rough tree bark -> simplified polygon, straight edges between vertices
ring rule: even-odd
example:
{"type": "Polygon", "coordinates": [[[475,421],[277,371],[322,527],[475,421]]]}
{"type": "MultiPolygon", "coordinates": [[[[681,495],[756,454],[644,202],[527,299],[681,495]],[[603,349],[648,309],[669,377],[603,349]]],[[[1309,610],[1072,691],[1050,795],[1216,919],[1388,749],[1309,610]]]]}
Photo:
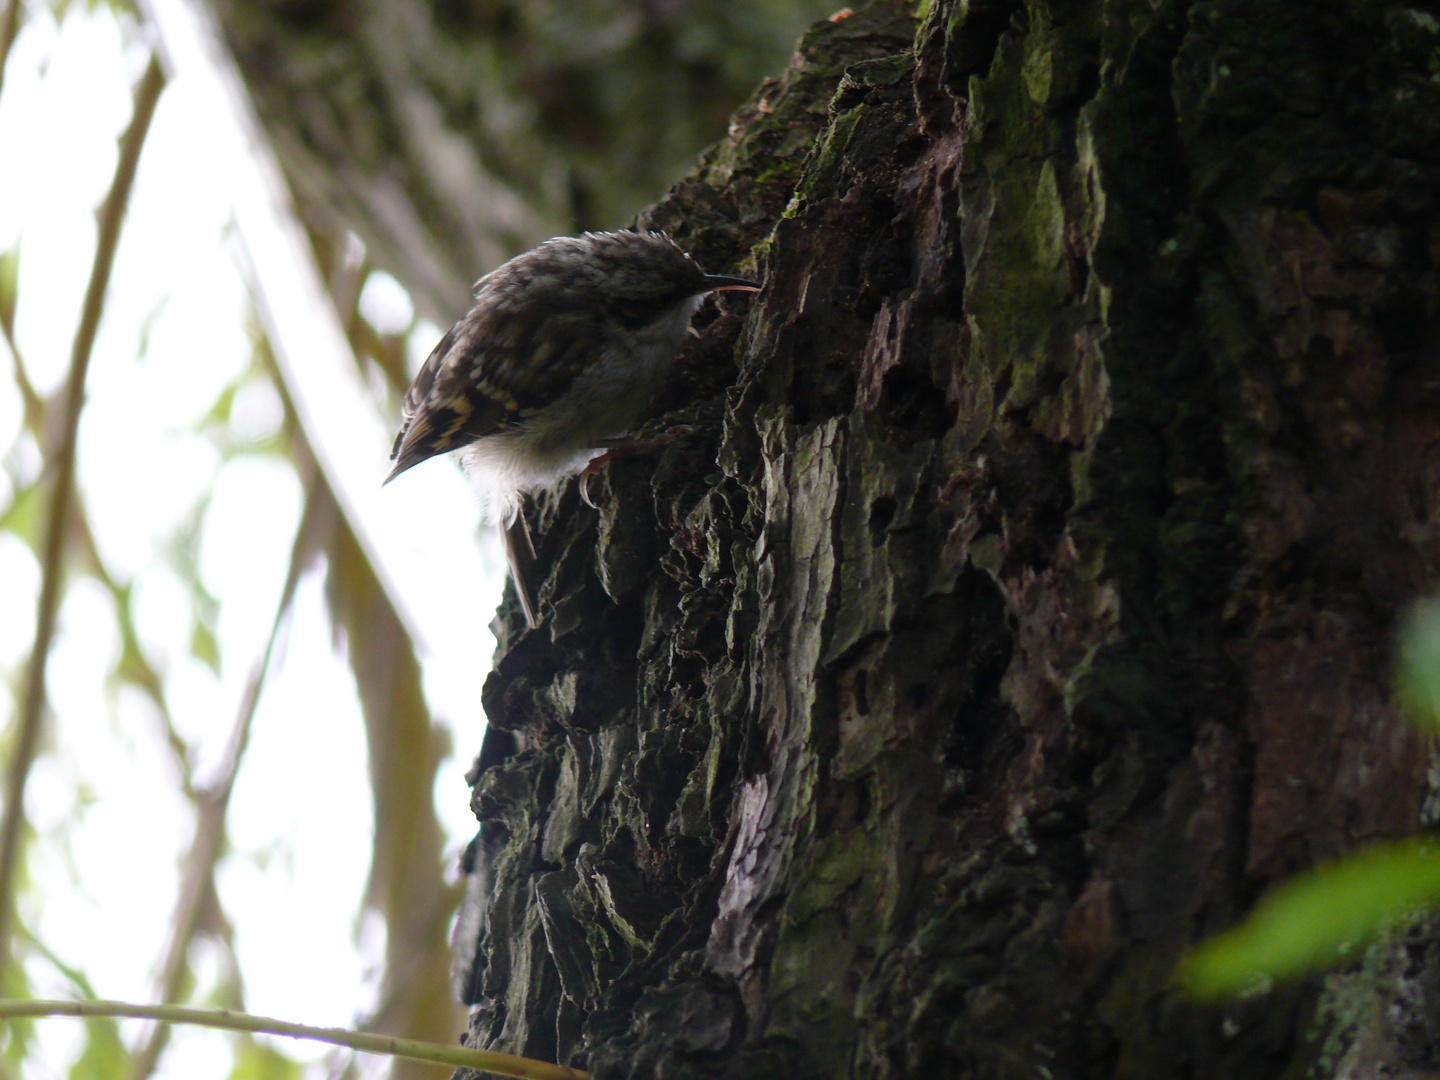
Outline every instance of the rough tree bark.
{"type": "Polygon", "coordinates": [[[1397,611],[1434,583],[1440,503],[1440,399],[1436,339],[1440,249],[1440,26],[1430,5],[1367,0],[932,0],[922,18],[883,2],[812,30],[782,80],[765,84],[733,120],[731,136],[640,223],[670,230],[710,271],[753,270],[766,292],[707,305],[684,371],[657,404],[656,424],[693,426],[655,457],[614,464],[594,514],[569,487],[533,506],[547,621],[528,634],[512,604],[484,699],[491,727],[472,781],[484,838],[471,852],[487,898],[465,966],[473,1043],[589,1067],[597,1077],[1226,1077],[1430,1075],[1438,1068],[1436,948],[1423,927],[1377,950],[1360,972],[1276,988],[1225,1008],[1189,1007],[1166,984],[1184,948],[1236,919],[1272,883],[1319,860],[1428,821],[1430,750],[1398,720],[1388,693],[1388,652],[1397,611]]]}
{"type": "Polygon", "coordinates": [[[1434,581],[1440,468],[1436,333],[1440,22],[1407,4],[1266,0],[1134,3],[936,0],[921,21],[886,3],[814,29],[782,80],[764,86],[734,120],[732,136],[640,223],[670,230],[715,272],[748,267],[767,282],[758,300],[723,299],[657,412],[694,428],[654,459],[615,464],[597,516],[568,488],[536,507],[546,625],[524,634],[514,610],[485,697],[492,740],[472,779],[493,893],[470,974],[471,1040],[619,1076],[1249,1077],[1407,1074],[1436,1068],[1434,947],[1422,932],[1393,944],[1360,976],[1281,987],[1224,1009],[1184,1005],[1166,983],[1184,948],[1237,918],[1269,884],[1330,855],[1420,825],[1430,755],[1390,706],[1387,656],[1397,611],[1434,581]]]}

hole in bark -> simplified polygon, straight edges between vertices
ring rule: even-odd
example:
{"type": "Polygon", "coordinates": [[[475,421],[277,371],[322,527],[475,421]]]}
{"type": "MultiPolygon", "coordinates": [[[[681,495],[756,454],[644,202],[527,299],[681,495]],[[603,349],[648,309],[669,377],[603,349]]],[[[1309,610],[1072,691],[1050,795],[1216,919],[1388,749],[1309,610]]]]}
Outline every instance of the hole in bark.
{"type": "Polygon", "coordinates": [[[997,403],[1005,401],[1013,384],[1013,367],[1007,364],[996,380],[992,392],[993,401],[997,403]]]}
{"type": "Polygon", "coordinates": [[[870,715],[870,704],[868,700],[868,672],[863,668],[856,671],[855,676],[854,689],[856,708],[861,715],[870,715]]]}
{"type": "Polygon", "coordinates": [[[947,45],[951,54],[948,65],[947,82],[951,89],[963,97],[968,91],[968,76],[987,74],[992,66],[1003,33],[1013,25],[1017,34],[1023,34],[1024,8],[1013,0],[976,0],[966,6],[963,22],[951,31],[947,45]]]}
{"type": "MultiPolygon", "coordinates": [[[[944,655],[945,665],[930,684],[938,691],[930,704],[950,727],[942,755],[944,765],[959,772],[946,783],[952,794],[966,791],[977,773],[1015,749],[1002,734],[1010,727],[1011,709],[1000,690],[1011,660],[1011,632],[1007,624],[1005,603],[993,581],[985,573],[970,566],[958,578],[953,594],[943,601],[964,615],[955,636],[937,643],[941,651],[934,654],[935,661],[944,655]]],[[[944,625],[944,618],[937,618],[934,625],[944,625]]]]}
{"type": "Polygon", "coordinates": [[[854,821],[860,823],[867,819],[873,806],[873,797],[868,784],[861,784],[856,793],[854,821]]]}
{"type": "Polygon", "coordinates": [[[878,546],[884,541],[886,531],[893,520],[897,509],[897,502],[889,496],[882,496],[871,503],[868,524],[872,546],[878,546]]]}
{"type": "Polygon", "coordinates": [[[896,431],[903,430],[913,439],[942,437],[955,419],[944,393],[939,391],[932,380],[919,372],[901,367],[890,368],[884,376],[879,410],[883,412],[886,422],[896,431]]]}

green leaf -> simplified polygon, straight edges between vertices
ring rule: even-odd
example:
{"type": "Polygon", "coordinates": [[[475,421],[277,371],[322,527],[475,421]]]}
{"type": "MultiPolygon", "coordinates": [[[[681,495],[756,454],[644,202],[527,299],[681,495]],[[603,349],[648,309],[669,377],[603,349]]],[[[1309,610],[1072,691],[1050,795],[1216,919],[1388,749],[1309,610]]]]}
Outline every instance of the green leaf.
{"type": "MultiPolygon", "coordinates": [[[[7,1076],[20,1076],[35,1037],[35,1020],[25,1019],[19,1024],[4,1024],[0,1037],[0,1074],[7,1076]]],[[[9,965],[0,975],[0,998],[29,998],[32,988],[26,964],[21,961],[9,965]]],[[[27,944],[33,941],[23,921],[17,920],[17,938],[23,939],[27,944]]],[[[21,959],[21,949],[16,948],[17,959],[21,959]]]]}
{"type": "Polygon", "coordinates": [[[94,988],[83,970],[66,962],[43,941],[31,933],[27,927],[21,926],[20,933],[27,945],[34,949],[48,961],[70,984],[70,991],[80,997],[91,998],[95,997],[94,988]]]}
{"type": "Polygon", "coordinates": [[[192,625],[190,648],[191,654],[204,663],[218,676],[220,672],[220,654],[217,638],[213,630],[200,619],[196,619],[192,625]]]}
{"type": "Polygon", "coordinates": [[[13,532],[28,545],[38,557],[42,541],[47,505],[44,496],[46,492],[42,484],[34,483],[15,491],[9,504],[0,509],[0,529],[13,532]]]}
{"type": "Polygon", "coordinates": [[[206,415],[205,421],[219,430],[225,428],[229,422],[235,398],[242,383],[242,379],[237,379],[226,385],[206,415]]]}
{"type": "Polygon", "coordinates": [[[299,1080],[304,1071],[302,1065],[272,1047],[260,1044],[249,1039],[239,1041],[236,1047],[235,1063],[228,1080],[299,1080]]]}
{"type": "Polygon", "coordinates": [[[126,1075],[129,1071],[129,1059],[119,1035],[119,1025],[115,1020],[105,1019],[87,1024],[84,1051],[69,1071],[69,1080],[107,1080],[126,1075]]]}
{"type": "MultiPolygon", "coordinates": [[[[69,1080],[105,1080],[129,1074],[128,1055],[120,1038],[117,1021],[111,1019],[87,1025],[85,1046],[81,1054],[69,1071],[69,1080]]],[[[27,945],[46,959],[69,983],[70,991],[84,997],[93,997],[94,989],[83,970],[66,962],[43,941],[22,926],[19,931],[27,945]]]]}
{"type": "Polygon", "coordinates": [[[0,253],[0,325],[8,336],[13,336],[14,328],[14,320],[18,302],[18,275],[20,250],[18,243],[15,247],[0,253]]]}
{"type": "Polygon", "coordinates": [[[1265,896],[1241,924],[1196,946],[1182,961],[1176,976],[1181,989],[1196,998],[1236,996],[1273,980],[1296,976],[1326,967],[1386,929],[1419,911],[1433,907],[1440,898],[1440,847],[1433,838],[1425,837],[1370,847],[1292,879],[1265,896]]]}
{"type": "Polygon", "coordinates": [[[1440,731],[1440,598],[1433,597],[1415,603],[1403,619],[1399,635],[1396,677],[1396,693],[1414,722],[1433,732],[1440,731]]]}

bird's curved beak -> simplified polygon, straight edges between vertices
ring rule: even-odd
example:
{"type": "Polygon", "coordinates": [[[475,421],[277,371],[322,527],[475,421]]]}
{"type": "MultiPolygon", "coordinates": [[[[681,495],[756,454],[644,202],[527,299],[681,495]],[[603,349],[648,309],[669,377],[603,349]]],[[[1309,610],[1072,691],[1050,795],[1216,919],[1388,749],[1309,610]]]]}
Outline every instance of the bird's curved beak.
{"type": "Polygon", "coordinates": [[[706,292],[717,291],[740,291],[757,292],[761,290],[761,285],[743,278],[715,275],[705,275],[704,280],[706,292]]]}

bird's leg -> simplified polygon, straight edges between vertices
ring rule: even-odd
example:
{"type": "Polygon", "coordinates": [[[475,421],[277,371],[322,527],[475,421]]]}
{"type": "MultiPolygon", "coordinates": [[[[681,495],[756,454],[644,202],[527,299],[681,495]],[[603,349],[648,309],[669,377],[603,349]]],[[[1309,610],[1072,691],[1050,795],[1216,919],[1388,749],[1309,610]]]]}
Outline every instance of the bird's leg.
{"type": "Polygon", "coordinates": [[[579,491],[582,501],[593,509],[599,509],[588,495],[588,481],[613,461],[640,454],[652,453],[664,448],[676,439],[694,430],[692,425],[677,425],[653,437],[640,439],[624,436],[597,440],[597,445],[606,451],[592,459],[580,474],[579,491]]]}

